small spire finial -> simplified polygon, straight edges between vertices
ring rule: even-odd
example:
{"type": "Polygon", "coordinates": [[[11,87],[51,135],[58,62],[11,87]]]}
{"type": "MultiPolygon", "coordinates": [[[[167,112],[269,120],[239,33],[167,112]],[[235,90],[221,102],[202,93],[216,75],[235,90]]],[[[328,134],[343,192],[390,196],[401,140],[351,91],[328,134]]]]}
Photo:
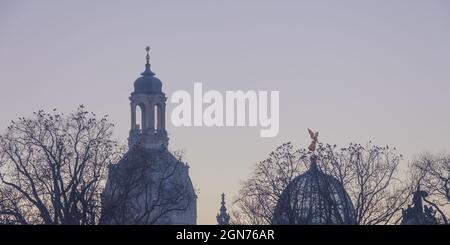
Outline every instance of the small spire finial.
{"type": "Polygon", "coordinates": [[[145,50],[146,50],[147,54],[146,55],[146,64],[149,64],[149,60],[150,56],[149,55],[150,48],[148,45],[145,50]]]}
{"type": "Polygon", "coordinates": [[[146,58],[145,71],[140,75],[147,76],[154,76],[155,74],[151,71],[150,66],[150,61],[149,63],[150,58],[149,51],[150,51],[150,47],[148,46],[145,48],[146,52],[146,58]]]}
{"type": "Polygon", "coordinates": [[[222,201],[221,202],[222,205],[225,205],[225,194],[223,193],[222,192],[221,197],[222,201]]]}

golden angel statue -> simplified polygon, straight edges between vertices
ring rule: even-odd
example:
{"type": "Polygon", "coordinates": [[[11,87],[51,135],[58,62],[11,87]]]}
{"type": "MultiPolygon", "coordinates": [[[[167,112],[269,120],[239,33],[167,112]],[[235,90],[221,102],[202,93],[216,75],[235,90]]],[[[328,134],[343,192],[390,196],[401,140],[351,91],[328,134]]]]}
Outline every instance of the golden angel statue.
{"type": "Polygon", "coordinates": [[[318,143],[318,138],[319,132],[315,132],[315,133],[310,129],[308,127],[308,131],[312,140],[312,141],[308,148],[310,151],[314,152],[316,148],[316,144],[318,143]]]}

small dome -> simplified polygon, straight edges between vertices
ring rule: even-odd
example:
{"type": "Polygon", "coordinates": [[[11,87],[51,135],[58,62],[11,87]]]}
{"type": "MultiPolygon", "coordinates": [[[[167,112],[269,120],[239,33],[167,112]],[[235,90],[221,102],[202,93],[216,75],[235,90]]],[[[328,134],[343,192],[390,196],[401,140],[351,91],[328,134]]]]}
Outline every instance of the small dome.
{"type": "Polygon", "coordinates": [[[135,80],[134,85],[134,92],[137,93],[160,93],[162,90],[162,83],[155,75],[150,69],[146,70],[141,74],[142,76],[135,80]]]}
{"type": "Polygon", "coordinates": [[[147,46],[146,49],[147,54],[146,57],[145,72],[141,73],[141,77],[135,80],[134,85],[134,93],[161,93],[162,91],[162,83],[156,76],[155,78],[155,73],[152,72],[150,68],[149,55],[150,47],[147,46]]]}
{"type": "Polygon", "coordinates": [[[275,208],[273,217],[272,224],[277,225],[293,225],[330,224],[355,224],[355,217],[354,208],[350,198],[341,183],[333,177],[322,172],[317,166],[315,155],[311,159],[311,167],[303,174],[293,179],[282,193],[275,208]]]}

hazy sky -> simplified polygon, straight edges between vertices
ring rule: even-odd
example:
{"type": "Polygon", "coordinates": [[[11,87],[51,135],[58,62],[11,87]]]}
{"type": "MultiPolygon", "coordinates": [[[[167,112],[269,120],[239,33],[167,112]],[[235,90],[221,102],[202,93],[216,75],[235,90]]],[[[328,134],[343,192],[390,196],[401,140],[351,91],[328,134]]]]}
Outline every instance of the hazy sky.
{"type": "Polygon", "coordinates": [[[310,141],[305,128],[320,130],[320,141],[341,145],[372,140],[375,144],[396,146],[408,159],[423,151],[439,152],[450,148],[450,1],[405,1],[183,1],[42,1],[0,0],[0,129],[3,133],[11,119],[29,115],[36,110],[57,108],[66,114],[82,104],[98,114],[108,114],[116,124],[116,136],[125,144],[130,124],[129,97],[134,81],[144,69],[145,47],[150,44],[152,69],[163,82],[163,89],[168,97],[178,89],[193,91],[193,82],[203,82],[204,90],[280,90],[280,134],[273,138],[259,138],[259,128],[174,128],[170,122],[170,112],[175,105],[168,103],[167,118],[171,149],[182,149],[190,166],[190,174],[198,194],[198,224],[214,224],[220,201],[220,193],[225,192],[229,203],[237,193],[241,181],[248,177],[254,164],[263,159],[277,146],[289,140],[299,147],[306,147],[310,141]]]}

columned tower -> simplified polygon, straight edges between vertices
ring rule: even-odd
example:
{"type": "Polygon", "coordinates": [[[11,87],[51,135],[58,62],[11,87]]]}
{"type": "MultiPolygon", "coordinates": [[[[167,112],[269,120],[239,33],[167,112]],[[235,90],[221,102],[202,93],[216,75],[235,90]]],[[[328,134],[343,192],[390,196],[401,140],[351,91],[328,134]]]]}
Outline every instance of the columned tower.
{"type": "Polygon", "coordinates": [[[146,47],[147,54],[145,68],[141,75],[134,83],[134,90],[129,98],[131,107],[131,128],[129,133],[128,144],[130,149],[135,145],[140,144],[143,148],[152,149],[168,148],[168,139],[165,124],[165,110],[167,97],[165,95],[162,91],[162,84],[161,82],[150,69],[149,54],[150,48],[146,47]],[[140,120],[141,121],[137,122],[137,117],[139,116],[140,120]]]}

